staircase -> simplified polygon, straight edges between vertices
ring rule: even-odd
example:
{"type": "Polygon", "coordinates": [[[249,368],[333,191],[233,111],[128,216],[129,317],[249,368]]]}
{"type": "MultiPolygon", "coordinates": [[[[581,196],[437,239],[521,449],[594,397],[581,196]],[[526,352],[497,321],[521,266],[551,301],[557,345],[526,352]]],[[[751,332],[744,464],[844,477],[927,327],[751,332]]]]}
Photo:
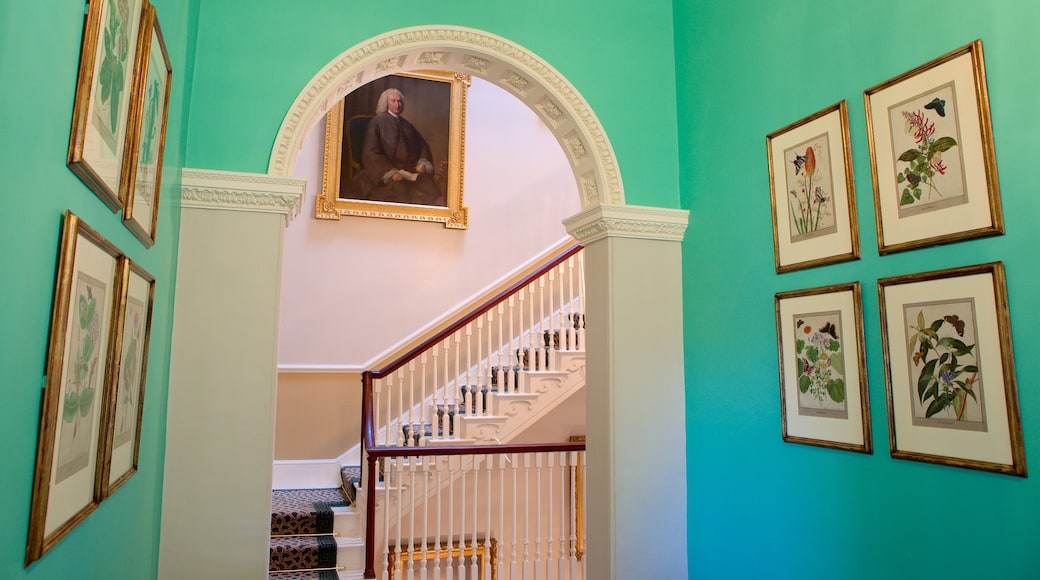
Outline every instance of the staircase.
{"type": "MultiPolygon", "coordinates": [[[[430,508],[423,505],[445,489],[449,494],[459,474],[440,470],[450,467],[434,448],[507,444],[585,386],[584,326],[580,248],[575,248],[422,345],[379,370],[363,373],[367,451],[382,449],[375,480],[366,475],[367,485],[374,485],[378,498],[368,505],[371,496],[362,485],[358,465],[364,457],[360,445],[338,458],[334,483],[331,470],[313,471],[298,486],[317,489],[275,490],[272,501],[271,579],[306,578],[364,578],[365,558],[366,517],[379,522],[383,532],[398,526],[388,513],[430,508]],[[417,473],[429,481],[435,476],[438,486],[417,488],[417,473]]],[[[388,577],[386,557],[396,558],[402,577],[406,567],[418,576],[416,560],[437,559],[444,548],[427,542],[413,546],[398,530],[396,544],[383,537],[372,546],[383,559],[374,567],[379,578],[388,577]]],[[[478,538],[475,520],[467,535],[448,540],[446,555],[470,560],[471,574],[478,572],[477,557],[482,558],[481,571],[504,548],[516,560],[515,528],[512,546],[496,546],[496,537],[478,538]]],[[[488,475],[492,468],[491,459],[473,457],[471,466],[486,462],[488,475]]],[[[559,474],[575,465],[559,459],[559,474]]],[[[276,467],[276,487],[286,483],[276,467]]],[[[562,501],[565,490],[557,490],[557,501],[562,501]]],[[[561,543],[559,566],[565,565],[561,543]]],[[[507,578],[520,578],[515,570],[507,578]]],[[[577,565],[572,551],[570,566],[577,565]]]]}

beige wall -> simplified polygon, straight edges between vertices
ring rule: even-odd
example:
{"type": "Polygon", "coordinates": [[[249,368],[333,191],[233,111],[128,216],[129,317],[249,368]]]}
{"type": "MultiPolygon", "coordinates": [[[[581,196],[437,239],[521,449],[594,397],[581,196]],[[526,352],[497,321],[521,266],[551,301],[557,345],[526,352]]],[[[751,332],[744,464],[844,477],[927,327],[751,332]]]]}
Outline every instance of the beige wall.
{"type": "Polygon", "coordinates": [[[359,373],[283,373],[278,374],[278,386],[274,452],[276,460],[334,459],[360,441],[361,377],[359,373]]]}

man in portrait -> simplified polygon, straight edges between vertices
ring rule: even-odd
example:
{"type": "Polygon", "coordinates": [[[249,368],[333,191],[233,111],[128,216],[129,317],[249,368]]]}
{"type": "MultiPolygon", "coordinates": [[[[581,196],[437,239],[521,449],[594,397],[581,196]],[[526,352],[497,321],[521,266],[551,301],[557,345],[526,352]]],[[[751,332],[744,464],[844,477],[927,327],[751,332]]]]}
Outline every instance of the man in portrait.
{"type": "Polygon", "coordinates": [[[375,113],[366,128],[362,145],[362,168],[345,187],[342,196],[352,199],[443,206],[447,203],[446,195],[433,179],[434,167],[432,154],[426,141],[416,128],[402,116],[405,108],[405,97],[397,88],[388,88],[379,96],[375,113]]]}

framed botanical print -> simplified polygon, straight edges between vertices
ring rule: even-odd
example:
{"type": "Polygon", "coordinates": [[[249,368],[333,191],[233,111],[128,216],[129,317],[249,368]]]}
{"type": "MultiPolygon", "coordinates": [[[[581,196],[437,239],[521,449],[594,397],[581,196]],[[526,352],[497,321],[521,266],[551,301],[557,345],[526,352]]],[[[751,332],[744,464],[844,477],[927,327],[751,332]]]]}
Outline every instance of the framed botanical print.
{"type": "Polygon", "coordinates": [[[112,211],[121,209],[120,186],[126,154],[130,104],[135,84],[134,76],[139,34],[148,0],[95,0],[88,4],[84,29],[67,164],[112,211]]]}
{"type": "Polygon", "coordinates": [[[120,291],[115,318],[113,348],[115,362],[112,380],[106,385],[102,424],[102,468],[98,472],[98,495],[103,498],[108,497],[136,472],[139,455],[142,419],[155,283],[155,278],[135,262],[124,256],[120,261],[120,291]]]}
{"type": "Polygon", "coordinates": [[[851,260],[859,258],[859,240],[846,101],[843,100],[766,136],[772,208],[775,266],[778,273],[851,260]]]}
{"type": "Polygon", "coordinates": [[[779,354],[782,436],[785,441],[868,453],[872,453],[871,431],[862,319],[862,293],[858,281],[821,287],[776,293],[775,298],[778,350],[779,354]]]}
{"type": "Polygon", "coordinates": [[[111,372],[112,322],[120,281],[118,276],[119,250],[70,212],[65,212],[46,367],[46,377],[40,421],[26,557],[26,565],[39,558],[96,508],[100,499],[95,492],[96,475],[99,469],[98,454],[102,420],[103,392],[111,372]]]}
{"type": "Polygon", "coordinates": [[[439,222],[452,229],[468,228],[468,210],[463,204],[463,169],[466,91],[470,83],[470,76],[458,73],[433,71],[417,71],[379,78],[355,89],[329,111],[326,118],[322,191],[316,201],[316,218],[338,220],[342,215],[439,222]]]}
{"type": "Polygon", "coordinates": [[[864,91],[877,225],[878,250],[882,254],[1002,234],[1004,229],[981,39],[971,43],[864,91]]]}
{"type": "Polygon", "coordinates": [[[878,281],[891,448],[892,457],[1026,476],[1025,456],[1018,400],[1004,268],[1002,261],[882,279],[878,281]]]}
{"type": "Polygon", "coordinates": [[[123,222],[146,247],[151,247],[155,241],[159,196],[172,75],[172,70],[169,57],[154,6],[147,6],[141,32],[141,45],[138,51],[138,74],[140,81],[136,88],[131,108],[131,127],[128,157],[125,163],[120,198],[123,202],[123,222]]]}

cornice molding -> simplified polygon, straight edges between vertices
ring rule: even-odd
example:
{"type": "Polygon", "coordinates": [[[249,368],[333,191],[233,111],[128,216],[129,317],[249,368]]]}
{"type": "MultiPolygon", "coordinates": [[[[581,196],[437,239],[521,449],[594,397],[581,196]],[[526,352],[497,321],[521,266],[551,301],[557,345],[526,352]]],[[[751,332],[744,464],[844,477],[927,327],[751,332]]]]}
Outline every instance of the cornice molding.
{"type": "Polygon", "coordinates": [[[239,211],[262,213],[275,213],[285,215],[286,226],[299,214],[307,181],[299,178],[250,173],[184,168],[182,172],[181,206],[187,208],[239,211]]]}
{"type": "Polygon", "coordinates": [[[563,221],[567,231],[581,243],[586,244],[608,237],[616,237],[671,241],[682,241],[688,222],[688,210],[624,205],[600,205],[585,210],[563,221]]]}
{"type": "Polygon", "coordinates": [[[355,45],[331,61],[308,82],[288,111],[276,136],[268,168],[270,175],[291,175],[306,135],[337,102],[356,87],[380,77],[400,72],[435,68],[474,75],[497,85],[521,100],[543,119],[565,151],[578,183],[582,207],[589,208],[601,204],[624,205],[624,195],[616,158],[602,125],[586,101],[564,77],[546,62],[526,49],[498,36],[474,29],[454,26],[421,26],[392,31],[355,45]]]}

